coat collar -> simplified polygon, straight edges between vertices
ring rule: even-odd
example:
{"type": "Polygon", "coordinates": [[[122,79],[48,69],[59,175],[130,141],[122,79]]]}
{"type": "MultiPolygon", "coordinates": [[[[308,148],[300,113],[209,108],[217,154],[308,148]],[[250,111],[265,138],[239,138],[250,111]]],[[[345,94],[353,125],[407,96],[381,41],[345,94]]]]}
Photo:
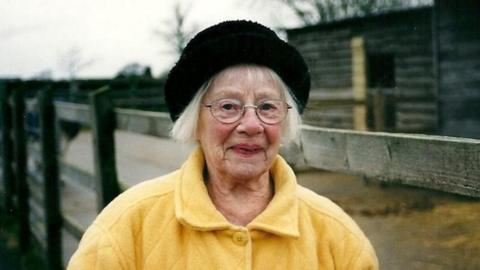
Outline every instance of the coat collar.
{"type": "MultiPolygon", "coordinates": [[[[225,218],[215,207],[209,196],[203,177],[203,172],[205,164],[204,155],[201,149],[197,147],[180,169],[179,179],[176,184],[175,193],[175,210],[176,218],[184,225],[197,230],[206,231],[238,228],[238,226],[230,224],[225,218]]],[[[275,195],[265,210],[250,223],[246,226],[248,229],[259,230],[283,236],[295,237],[299,237],[298,222],[298,204],[296,199],[296,178],[292,170],[282,157],[277,156],[273,163],[270,173],[271,173],[275,184],[275,195]]]]}

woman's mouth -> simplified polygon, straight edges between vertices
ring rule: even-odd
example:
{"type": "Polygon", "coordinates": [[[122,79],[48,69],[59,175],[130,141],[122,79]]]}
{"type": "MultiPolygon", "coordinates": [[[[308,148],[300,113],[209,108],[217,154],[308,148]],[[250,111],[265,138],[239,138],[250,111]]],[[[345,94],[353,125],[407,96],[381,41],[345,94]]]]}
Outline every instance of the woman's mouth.
{"type": "Polygon", "coordinates": [[[249,157],[257,154],[263,152],[263,148],[261,146],[257,145],[238,144],[238,145],[233,146],[232,149],[235,153],[245,157],[249,157]]]}

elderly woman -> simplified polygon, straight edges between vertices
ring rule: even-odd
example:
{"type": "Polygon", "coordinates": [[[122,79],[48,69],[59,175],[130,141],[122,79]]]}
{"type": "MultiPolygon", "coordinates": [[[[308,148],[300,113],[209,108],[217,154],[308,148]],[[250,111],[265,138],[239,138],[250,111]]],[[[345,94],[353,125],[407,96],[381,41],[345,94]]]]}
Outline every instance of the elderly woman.
{"type": "Polygon", "coordinates": [[[277,37],[273,31],[257,23],[245,21],[227,21],[211,27],[201,32],[190,41],[179,60],[170,72],[165,89],[166,99],[174,125],[171,136],[182,142],[193,141],[199,145],[179,170],[168,175],[139,184],[119,196],[105,208],[85,234],[77,251],[71,259],[68,269],[352,269],[378,269],[378,263],[371,244],[351,218],[332,202],[298,185],[294,173],[284,159],[278,155],[280,145],[291,142],[297,137],[301,120],[300,115],[308,99],[310,80],[305,62],[295,49],[277,37]]]}

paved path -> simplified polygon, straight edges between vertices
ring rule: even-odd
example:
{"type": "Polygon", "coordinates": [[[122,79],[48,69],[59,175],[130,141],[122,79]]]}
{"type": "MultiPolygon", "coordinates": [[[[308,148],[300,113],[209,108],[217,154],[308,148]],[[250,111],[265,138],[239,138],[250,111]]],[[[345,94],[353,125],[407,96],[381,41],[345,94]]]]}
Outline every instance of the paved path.
{"type": "MultiPolygon", "coordinates": [[[[298,173],[298,182],[335,201],[355,219],[371,240],[377,252],[383,269],[397,270],[406,269],[480,269],[480,258],[478,254],[480,244],[480,201],[417,188],[381,185],[373,183],[365,183],[359,177],[318,171],[306,171],[298,173]]],[[[124,132],[116,132],[117,164],[120,179],[130,185],[164,174],[179,167],[190,151],[191,147],[184,145],[179,145],[166,140],[124,132]]],[[[75,215],[85,227],[95,218],[95,201],[93,192],[84,190],[77,186],[66,185],[63,189],[64,211],[75,215]]],[[[82,133],[70,146],[64,160],[93,173],[93,160],[90,133],[82,133]]],[[[77,242],[64,233],[65,261],[76,247],[77,242]]]]}

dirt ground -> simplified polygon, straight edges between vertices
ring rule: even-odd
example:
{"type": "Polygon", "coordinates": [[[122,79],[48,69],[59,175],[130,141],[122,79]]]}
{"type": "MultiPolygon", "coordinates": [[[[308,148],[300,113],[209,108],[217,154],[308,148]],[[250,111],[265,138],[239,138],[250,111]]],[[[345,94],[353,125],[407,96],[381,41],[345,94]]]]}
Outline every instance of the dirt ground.
{"type": "Polygon", "coordinates": [[[353,217],[368,236],[376,250],[382,269],[480,269],[480,201],[463,197],[411,187],[373,183],[366,183],[359,177],[315,171],[300,173],[299,178],[300,183],[331,199],[337,203],[353,217]]]}
{"type": "MultiPolygon", "coordinates": [[[[333,200],[351,215],[365,232],[375,248],[380,261],[381,269],[432,269],[480,269],[480,200],[417,188],[364,181],[361,177],[312,170],[297,172],[299,183],[333,200]]],[[[117,167],[119,178],[128,185],[132,185],[140,181],[164,174],[177,168],[187,156],[192,147],[185,145],[178,145],[166,140],[124,132],[116,132],[117,167]]],[[[93,193],[75,185],[64,185],[62,196],[63,210],[76,217],[83,226],[88,226],[95,216],[95,201],[93,193]]],[[[63,160],[87,171],[93,172],[93,155],[91,137],[88,132],[84,132],[71,143],[65,151],[63,160]]],[[[77,241],[65,233],[64,238],[64,258],[66,262],[77,246],[77,241]]]]}

